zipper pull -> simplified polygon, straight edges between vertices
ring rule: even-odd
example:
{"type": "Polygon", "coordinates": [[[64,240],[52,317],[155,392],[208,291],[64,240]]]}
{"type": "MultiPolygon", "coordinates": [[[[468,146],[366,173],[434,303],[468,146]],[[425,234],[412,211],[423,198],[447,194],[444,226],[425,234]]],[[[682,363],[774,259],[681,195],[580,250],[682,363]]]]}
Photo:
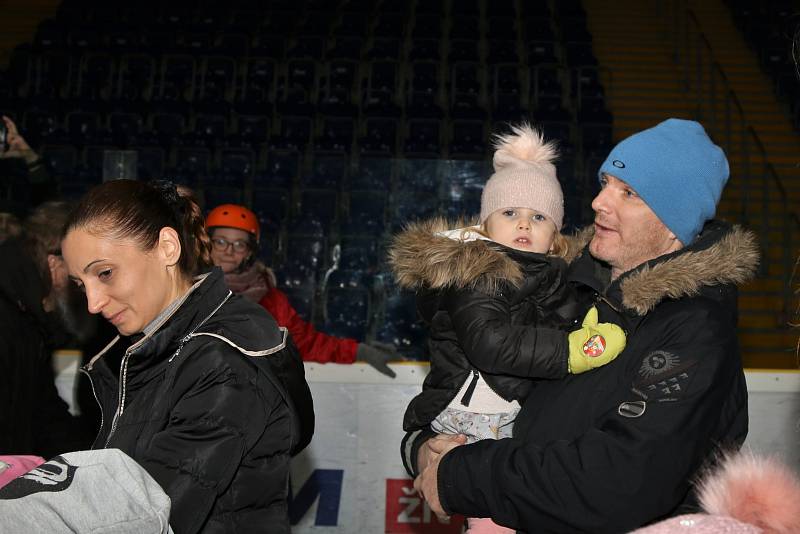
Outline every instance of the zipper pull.
{"type": "Polygon", "coordinates": [[[191,334],[189,334],[185,336],[180,340],[178,347],[174,353],[169,359],[168,362],[171,363],[180,353],[185,343],[189,341],[190,338],[191,340],[191,334]]]}
{"type": "Polygon", "coordinates": [[[471,382],[461,400],[461,404],[466,407],[468,407],[477,385],[479,374],[477,370],[472,370],[473,376],[471,382]]]}

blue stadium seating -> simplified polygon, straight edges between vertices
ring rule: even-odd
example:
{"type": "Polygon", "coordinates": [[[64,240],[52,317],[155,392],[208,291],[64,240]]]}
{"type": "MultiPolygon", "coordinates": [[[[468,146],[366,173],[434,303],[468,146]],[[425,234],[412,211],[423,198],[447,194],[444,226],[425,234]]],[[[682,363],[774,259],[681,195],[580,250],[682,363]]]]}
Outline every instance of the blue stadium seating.
{"type": "MultiPolygon", "coordinates": [[[[254,208],[265,231],[258,256],[286,273],[281,284],[307,319],[342,335],[371,336],[394,343],[413,358],[424,355],[424,330],[416,320],[412,295],[398,290],[384,274],[384,292],[373,293],[370,276],[384,268],[387,239],[406,222],[438,215],[470,219],[478,212],[481,188],[490,174],[491,136],[523,120],[531,121],[562,147],[557,169],[568,199],[567,227],[574,228],[585,222],[583,210],[570,207],[592,191],[598,158],[610,146],[613,121],[580,0],[491,0],[308,0],[304,2],[239,0],[223,4],[145,0],[137,6],[122,7],[93,0],[62,0],[54,17],[41,23],[31,41],[14,49],[7,70],[0,72],[0,104],[42,152],[63,194],[74,198],[101,179],[103,151],[124,148],[137,149],[139,178],[167,177],[196,189],[206,208],[222,202],[239,202],[254,208]],[[341,246],[338,268],[329,273],[325,295],[319,292],[322,277],[331,264],[330,245],[341,246]],[[353,287],[344,282],[350,270],[365,278],[353,287]]],[[[798,91],[786,79],[784,52],[772,46],[764,19],[778,3],[747,9],[748,0],[728,0],[749,41],[762,43],[764,71],[785,79],[778,86],[791,99],[798,91]]]]}

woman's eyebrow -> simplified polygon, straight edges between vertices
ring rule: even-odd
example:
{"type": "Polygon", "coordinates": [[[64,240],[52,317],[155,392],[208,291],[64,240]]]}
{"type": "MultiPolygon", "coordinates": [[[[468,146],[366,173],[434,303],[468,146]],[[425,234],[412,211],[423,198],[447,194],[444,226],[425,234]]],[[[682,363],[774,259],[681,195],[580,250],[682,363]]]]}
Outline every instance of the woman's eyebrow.
{"type": "Polygon", "coordinates": [[[97,259],[95,260],[94,260],[85,266],[83,270],[84,273],[87,273],[89,269],[93,264],[105,261],[108,261],[105,259],[97,259]]]}

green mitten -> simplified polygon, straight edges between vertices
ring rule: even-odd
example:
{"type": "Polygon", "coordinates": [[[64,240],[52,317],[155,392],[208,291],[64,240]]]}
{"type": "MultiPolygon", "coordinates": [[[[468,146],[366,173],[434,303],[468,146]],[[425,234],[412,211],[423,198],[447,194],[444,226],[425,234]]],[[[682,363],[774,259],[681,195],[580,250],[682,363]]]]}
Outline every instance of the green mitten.
{"type": "Polygon", "coordinates": [[[588,311],[583,321],[581,329],[572,332],[568,335],[569,345],[569,372],[573,374],[579,374],[606,364],[616,358],[625,347],[626,341],[625,333],[618,325],[611,323],[598,323],[598,310],[593,306],[588,311]]]}

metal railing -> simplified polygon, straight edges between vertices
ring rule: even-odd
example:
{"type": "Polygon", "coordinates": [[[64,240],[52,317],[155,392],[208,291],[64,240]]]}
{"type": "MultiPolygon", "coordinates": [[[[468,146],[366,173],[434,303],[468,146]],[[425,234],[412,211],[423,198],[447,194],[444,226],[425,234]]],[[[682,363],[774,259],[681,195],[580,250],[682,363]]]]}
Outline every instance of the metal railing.
{"type": "MultiPolygon", "coordinates": [[[[788,325],[795,312],[793,303],[795,296],[792,286],[792,277],[797,251],[793,247],[792,234],[800,235],[800,215],[791,205],[787,190],[774,166],[769,160],[765,147],[759,135],[748,121],[743,107],[721,65],[714,57],[713,49],[696,16],[685,0],[656,2],[659,15],[669,18],[674,59],[682,73],[687,94],[694,99],[694,114],[697,120],[702,122],[716,142],[722,145],[728,155],[739,154],[740,162],[732,171],[729,185],[739,190],[738,211],[741,222],[758,233],[762,250],[767,254],[773,245],[781,250],[780,262],[784,275],[780,324],[788,325]],[[773,235],[779,228],[771,228],[769,219],[786,221],[778,238],[773,235]],[[774,202],[769,199],[777,196],[779,207],[776,214],[774,202]],[[759,193],[762,200],[760,204],[754,201],[759,193]]],[[[762,257],[762,272],[766,272],[769,257],[762,257]]]]}

